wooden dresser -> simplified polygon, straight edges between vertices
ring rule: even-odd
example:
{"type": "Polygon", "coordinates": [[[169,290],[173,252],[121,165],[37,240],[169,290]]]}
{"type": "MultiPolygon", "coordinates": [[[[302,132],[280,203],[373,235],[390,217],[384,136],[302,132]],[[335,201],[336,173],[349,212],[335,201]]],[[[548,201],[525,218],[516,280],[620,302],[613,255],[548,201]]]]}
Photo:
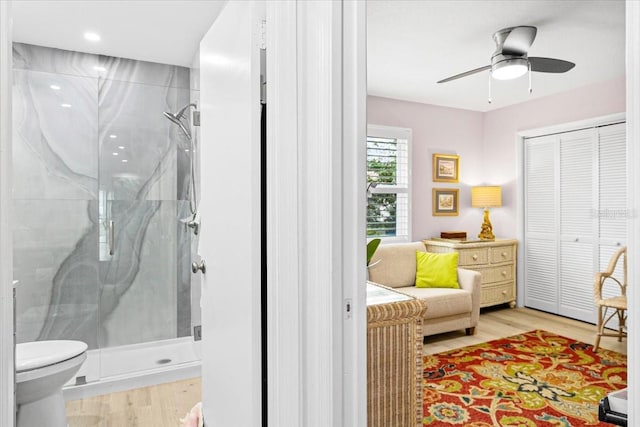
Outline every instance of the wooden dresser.
{"type": "Polygon", "coordinates": [[[476,241],[465,243],[447,239],[428,239],[423,241],[428,252],[442,253],[459,252],[459,267],[480,272],[482,276],[481,281],[482,287],[480,307],[486,307],[504,303],[508,303],[513,308],[516,304],[516,282],[517,240],[497,239],[493,241],[476,241]]]}

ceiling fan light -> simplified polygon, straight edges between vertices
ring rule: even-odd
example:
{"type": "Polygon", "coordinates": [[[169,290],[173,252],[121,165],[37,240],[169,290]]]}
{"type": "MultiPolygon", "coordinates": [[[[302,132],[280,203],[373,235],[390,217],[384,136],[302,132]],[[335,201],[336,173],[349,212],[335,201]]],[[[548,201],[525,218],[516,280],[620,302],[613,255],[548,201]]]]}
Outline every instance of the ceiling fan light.
{"type": "Polygon", "coordinates": [[[528,63],[527,59],[521,58],[515,58],[513,59],[509,59],[498,62],[493,65],[491,73],[492,77],[498,80],[511,80],[523,76],[528,70],[528,63]]]}

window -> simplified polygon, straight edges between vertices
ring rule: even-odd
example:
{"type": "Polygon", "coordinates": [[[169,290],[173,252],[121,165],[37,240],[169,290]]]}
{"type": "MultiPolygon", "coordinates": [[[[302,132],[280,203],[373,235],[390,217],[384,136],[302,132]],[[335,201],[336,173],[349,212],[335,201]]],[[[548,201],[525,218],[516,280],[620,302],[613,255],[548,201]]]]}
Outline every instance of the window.
{"type": "Polygon", "coordinates": [[[411,235],[410,146],[412,129],[368,125],[367,142],[367,238],[380,238],[386,241],[410,241],[411,235]]]}

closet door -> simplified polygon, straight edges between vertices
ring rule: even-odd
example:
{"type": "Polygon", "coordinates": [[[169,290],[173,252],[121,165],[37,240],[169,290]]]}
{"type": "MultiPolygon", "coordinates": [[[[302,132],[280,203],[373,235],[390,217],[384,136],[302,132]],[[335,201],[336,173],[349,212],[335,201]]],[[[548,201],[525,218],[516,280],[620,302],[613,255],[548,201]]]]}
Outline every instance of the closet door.
{"type": "MultiPolygon", "coordinates": [[[[526,139],[524,143],[525,161],[525,233],[524,252],[525,306],[550,312],[592,323],[596,323],[596,310],[593,300],[593,273],[605,270],[613,253],[626,243],[626,224],[629,213],[626,206],[626,132],[625,123],[526,139]]],[[[613,286],[604,290],[605,297],[619,293],[619,289],[613,286]]],[[[622,275],[621,264],[616,273],[622,275]]]]}
{"type": "Polygon", "coordinates": [[[554,313],[558,313],[558,246],[557,242],[558,230],[557,214],[559,201],[558,184],[559,159],[558,150],[558,136],[551,135],[542,137],[527,139],[524,146],[525,166],[525,239],[524,252],[525,306],[554,313]]]}
{"type": "MultiPolygon", "coordinates": [[[[599,206],[596,212],[599,220],[598,235],[598,271],[602,271],[606,268],[613,253],[620,247],[626,245],[628,211],[626,202],[627,198],[626,167],[626,123],[621,123],[599,128],[598,147],[599,162],[598,167],[599,184],[598,189],[599,206]]],[[[619,294],[619,289],[615,286],[605,287],[602,293],[606,296],[611,296],[619,294]]],[[[614,274],[615,277],[622,277],[622,266],[620,262],[614,274]]]]}
{"type": "Polygon", "coordinates": [[[592,289],[594,266],[594,229],[596,221],[593,211],[596,201],[593,191],[594,187],[597,129],[588,129],[578,131],[564,133],[559,135],[560,164],[559,171],[559,222],[560,226],[559,243],[558,314],[589,322],[595,322],[595,312],[592,289]]]}

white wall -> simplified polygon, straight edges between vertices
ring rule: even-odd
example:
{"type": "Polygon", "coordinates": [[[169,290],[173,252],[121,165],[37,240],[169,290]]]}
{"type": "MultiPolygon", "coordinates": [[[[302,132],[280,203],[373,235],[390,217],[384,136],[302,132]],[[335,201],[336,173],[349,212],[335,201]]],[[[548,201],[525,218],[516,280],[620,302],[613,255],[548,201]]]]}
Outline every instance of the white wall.
{"type": "Polygon", "coordinates": [[[572,90],[485,113],[482,139],[483,143],[483,177],[489,182],[503,186],[503,208],[493,209],[491,215],[494,228],[498,228],[500,234],[506,236],[516,236],[517,171],[520,166],[516,160],[516,132],[618,113],[625,112],[625,78],[621,78],[572,90]]]}
{"type": "Polygon", "coordinates": [[[367,122],[373,124],[413,128],[412,192],[413,202],[413,241],[437,235],[444,230],[466,230],[469,237],[475,237],[482,221],[481,210],[470,208],[470,186],[482,184],[503,185],[503,207],[491,209],[491,219],[497,237],[512,238],[516,236],[516,183],[518,167],[516,157],[516,133],[521,131],[618,113],[625,111],[625,78],[621,78],[514,105],[485,113],[371,96],[367,99],[367,122]],[[460,155],[460,182],[455,184],[432,183],[432,153],[454,153],[460,155]],[[460,215],[456,217],[432,217],[431,190],[435,187],[460,188],[460,215]]]}
{"type": "Polygon", "coordinates": [[[469,237],[475,237],[480,230],[482,211],[470,208],[470,186],[486,183],[484,179],[482,160],[483,156],[483,113],[378,97],[371,96],[367,97],[367,124],[412,128],[412,241],[440,235],[440,231],[451,230],[466,230],[469,237]],[[455,154],[460,156],[460,167],[459,184],[432,182],[432,157],[434,153],[455,154]],[[460,215],[447,217],[432,216],[432,188],[460,188],[459,198],[460,215]]]}

